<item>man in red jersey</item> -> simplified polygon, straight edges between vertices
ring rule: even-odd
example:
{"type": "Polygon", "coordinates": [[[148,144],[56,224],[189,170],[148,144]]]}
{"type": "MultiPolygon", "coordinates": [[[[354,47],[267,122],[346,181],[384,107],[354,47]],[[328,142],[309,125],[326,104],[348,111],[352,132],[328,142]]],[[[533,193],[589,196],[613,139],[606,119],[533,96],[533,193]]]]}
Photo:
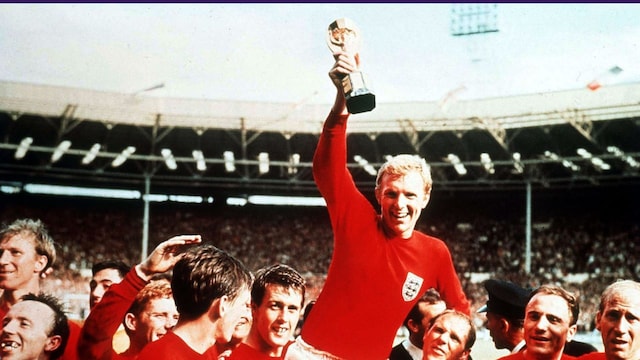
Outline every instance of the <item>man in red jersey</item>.
{"type": "Polygon", "coordinates": [[[577,330],[575,322],[579,312],[578,303],[573,295],[559,286],[551,285],[544,285],[533,291],[525,309],[524,332],[526,347],[524,351],[502,357],[500,360],[567,360],[576,358],[563,353],[564,345],[572,339],[577,330]]]}
{"type": "Polygon", "coordinates": [[[342,78],[357,69],[355,57],[339,50],[334,53],[335,63],[329,74],[337,91],[333,107],[325,122],[313,161],[313,172],[316,183],[327,204],[334,235],[334,253],[323,289],[302,329],[301,335],[289,349],[286,359],[361,359],[374,360],[387,358],[397,331],[410,309],[426,290],[433,287],[440,293],[447,306],[469,314],[470,309],[453,264],[450,252],[443,241],[414,230],[420,214],[429,202],[432,183],[429,167],[423,159],[416,155],[399,155],[386,162],[379,171],[376,179],[375,196],[380,208],[380,214],[357,188],[347,167],[347,120],[349,116],[341,83],[342,78]]]}
{"type": "Polygon", "coordinates": [[[252,313],[253,317],[252,324],[248,337],[231,353],[230,360],[254,360],[283,359],[288,346],[293,342],[293,335],[298,323],[304,302],[305,288],[304,278],[294,269],[286,265],[277,264],[258,270],[252,288],[252,313]]]}
{"type": "Polygon", "coordinates": [[[185,246],[201,242],[201,237],[197,235],[180,235],[172,238],[158,245],[145,261],[137,265],[125,275],[121,282],[111,285],[102,298],[94,307],[85,322],[78,344],[78,353],[83,360],[99,359],[136,359],[143,347],[148,343],[156,340],[167,333],[175,325],[178,315],[171,291],[170,285],[163,281],[149,283],[153,275],[171,270],[176,262],[181,258],[181,249],[185,246]],[[124,322],[129,341],[129,348],[119,355],[113,348],[112,339],[119,325],[124,322]]]}
{"type": "Polygon", "coordinates": [[[592,353],[581,356],[579,360],[640,360],[640,283],[632,280],[622,280],[613,283],[606,288],[602,294],[599,309],[596,315],[596,327],[601,333],[605,353],[592,353]]]}
{"type": "Polygon", "coordinates": [[[250,296],[250,288],[253,280],[250,272],[239,260],[210,244],[204,244],[188,249],[174,267],[171,285],[176,306],[180,314],[178,322],[173,330],[158,340],[148,344],[139,355],[138,360],[217,360],[219,354],[217,344],[225,344],[231,341],[236,326],[244,316],[250,316],[251,303],[250,296]]]}
{"type": "MultiPolygon", "coordinates": [[[[21,300],[22,296],[30,293],[35,294],[40,293],[40,281],[48,275],[56,258],[55,244],[46,227],[40,220],[28,219],[19,219],[5,226],[0,231],[0,288],[2,292],[0,299],[0,318],[4,317],[11,307],[21,300]]],[[[77,360],[77,343],[81,328],[79,324],[68,319],[70,332],[62,360],[77,360]]],[[[0,323],[0,331],[3,327],[0,323]]]]}
{"type": "Polygon", "coordinates": [[[4,327],[0,336],[0,358],[7,360],[58,360],[63,353],[67,343],[69,334],[68,322],[61,303],[53,296],[42,293],[37,295],[30,293],[23,296],[20,301],[13,306],[4,317],[2,321],[4,327]]]}

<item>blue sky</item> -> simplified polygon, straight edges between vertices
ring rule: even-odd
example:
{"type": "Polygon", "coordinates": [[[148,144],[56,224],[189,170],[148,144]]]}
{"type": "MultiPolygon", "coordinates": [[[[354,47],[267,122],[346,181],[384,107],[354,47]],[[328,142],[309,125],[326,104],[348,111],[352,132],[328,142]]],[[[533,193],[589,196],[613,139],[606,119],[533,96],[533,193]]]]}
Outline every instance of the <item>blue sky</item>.
{"type": "Polygon", "coordinates": [[[497,4],[498,33],[457,37],[450,34],[451,4],[322,4],[0,4],[0,80],[19,81],[130,93],[164,82],[164,87],[148,92],[149,96],[288,102],[330,103],[335,92],[326,74],[334,61],[326,44],[326,28],[333,20],[344,17],[352,18],[359,26],[363,35],[362,70],[370,79],[379,102],[428,101],[438,100],[454,89],[463,88],[456,97],[467,99],[581,88],[597,77],[605,85],[640,80],[640,4],[497,4]],[[615,76],[607,71],[617,65],[624,70],[615,76]]]}

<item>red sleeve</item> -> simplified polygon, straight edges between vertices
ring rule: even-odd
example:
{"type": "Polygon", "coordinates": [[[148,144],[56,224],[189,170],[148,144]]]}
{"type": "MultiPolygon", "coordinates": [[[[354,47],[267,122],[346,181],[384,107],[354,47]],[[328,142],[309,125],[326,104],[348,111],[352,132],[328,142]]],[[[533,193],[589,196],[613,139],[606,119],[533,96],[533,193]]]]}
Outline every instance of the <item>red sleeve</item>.
{"type": "Polygon", "coordinates": [[[462,312],[470,316],[471,312],[470,304],[463,290],[450,253],[445,244],[446,254],[446,263],[443,263],[440,272],[443,275],[441,280],[439,280],[439,291],[448,308],[451,308],[462,312]]]}
{"type": "Polygon", "coordinates": [[[137,294],[147,283],[137,275],[135,269],[132,269],[120,283],[112,285],[106,293],[101,301],[91,311],[83,326],[77,346],[78,353],[81,359],[86,360],[104,358],[106,353],[113,353],[112,343],[112,339],[123,319],[127,311],[133,302],[137,294]]]}
{"type": "Polygon", "coordinates": [[[70,331],[68,340],[66,345],[65,350],[59,360],[76,360],[80,359],[78,354],[77,347],[82,327],[77,323],[71,320],[68,320],[69,327],[70,331]]]}
{"type": "Polygon", "coordinates": [[[353,190],[357,191],[347,167],[346,130],[348,114],[344,115],[337,114],[332,111],[328,116],[324,124],[323,130],[319,140],[313,160],[313,171],[314,179],[320,192],[326,201],[329,208],[338,199],[344,198],[344,191],[353,190]],[[349,183],[352,184],[352,189],[345,189],[344,186],[349,183]]]}

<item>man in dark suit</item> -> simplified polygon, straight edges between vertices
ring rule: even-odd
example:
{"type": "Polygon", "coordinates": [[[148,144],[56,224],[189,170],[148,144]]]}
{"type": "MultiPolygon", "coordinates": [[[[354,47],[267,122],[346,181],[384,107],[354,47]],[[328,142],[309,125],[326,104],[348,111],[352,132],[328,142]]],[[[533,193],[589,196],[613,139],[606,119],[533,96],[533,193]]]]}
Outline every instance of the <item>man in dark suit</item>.
{"type": "Polygon", "coordinates": [[[409,337],[400,343],[393,347],[388,360],[422,360],[422,355],[423,339],[426,328],[427,329],[432,318],[441,313],[446,309],[446,305],[437,292],[434,288],[427,290],[412,308],[402,324],[409,330],[409,337]]]}
{"type": "Polygon", "coordinates": [[[497,349],[507,349],[512,353],[516,353],[524,349],[525,346],[523,325],[525,316],[525,310],[529,297],[530,291],[510,282],[493,279],[489,279],[483,284],[487,291],[489,298],[486,304],[478,310],[479,313],[486,312],[487,321],[486,325],[497,349]]]}

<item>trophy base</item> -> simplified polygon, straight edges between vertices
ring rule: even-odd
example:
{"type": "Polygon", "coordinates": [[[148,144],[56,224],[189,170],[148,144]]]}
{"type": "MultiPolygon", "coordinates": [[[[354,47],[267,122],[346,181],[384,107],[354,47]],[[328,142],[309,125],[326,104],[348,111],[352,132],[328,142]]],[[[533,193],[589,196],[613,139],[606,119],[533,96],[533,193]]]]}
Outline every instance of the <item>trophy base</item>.
{"type": "Polygon", "coordinates": [[[371,111],[376,107],[375,96],[372,92],[367,92],[352,96],[346,96],[346,106],[349,113],[354,114],[371,111]]]}
{"type": "Polygon", "coordinates": [[[367,83],[364,74],[358,71],[347,75],[342,81],[342,85],[344,90],[348,113],[355,114],[370,111],[374,109],[376,105],[375,100],[375,96],[367,87],[367,83]]]}

